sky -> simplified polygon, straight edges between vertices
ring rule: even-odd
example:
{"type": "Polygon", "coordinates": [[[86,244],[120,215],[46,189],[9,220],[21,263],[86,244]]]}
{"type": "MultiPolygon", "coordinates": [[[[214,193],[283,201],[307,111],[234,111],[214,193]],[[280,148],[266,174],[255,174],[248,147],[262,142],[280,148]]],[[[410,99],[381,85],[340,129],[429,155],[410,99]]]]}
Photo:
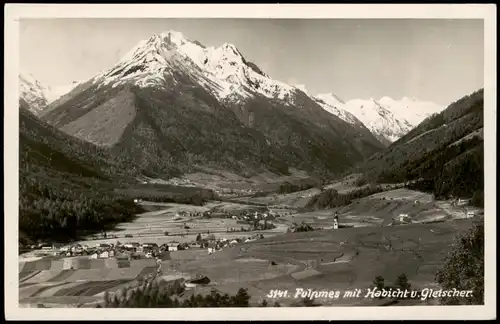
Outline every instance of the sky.
{"type": "Polygon", "coordinates": [[[123,55],[140,41],[148,38],[154,33],[170,30],[182,32],[188,38],[199,41],[206,46],[219,46],[225,43],[234,44],[248,61],[252,61],[273,78],[294,85],[304,85],[310,94],[332,93],[344,100],[379,98],[386,96],[396,99],[410,97],[446,105],[482,87],[484,82],[484,29],[482,20],[460,19],[214,19],[157,18],[138,19],[59,18],[55,19],[20,19],[20,68],[48,86],[64,86],[76,80],[87,80],[104,70],[111,68],[123,55]]]}

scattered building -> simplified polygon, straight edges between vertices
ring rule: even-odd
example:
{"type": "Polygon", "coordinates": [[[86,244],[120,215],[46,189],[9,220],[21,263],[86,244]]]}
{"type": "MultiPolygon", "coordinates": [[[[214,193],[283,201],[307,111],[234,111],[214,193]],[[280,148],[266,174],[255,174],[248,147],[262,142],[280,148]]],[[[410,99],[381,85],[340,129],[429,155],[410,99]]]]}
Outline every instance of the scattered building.
{"type": "Polygon", "coordinates": [[[399,222],[402,223],[406,223],[410,221],[409,216],[408,214],[407,214],[404,213],[400,214],[398,218],[399,218],[399,222]]]}
{"type": "Polygon", "coordinates": [[[469,204],[470,200],[470,199],[459,198],[457,202],[457,206],[464,206],[469,204]]]}
{"type": "Polygon", "coordinates": [[[335,212],[334,220],[333,225],[333,229],[338,229],[339,227],[339,221],[338,212],[335,212]]]}
{"type": "Polygon", "coordinates": [[[168,251],[178,251],[179,247],[179,243],[167,243],[168,251]]]}

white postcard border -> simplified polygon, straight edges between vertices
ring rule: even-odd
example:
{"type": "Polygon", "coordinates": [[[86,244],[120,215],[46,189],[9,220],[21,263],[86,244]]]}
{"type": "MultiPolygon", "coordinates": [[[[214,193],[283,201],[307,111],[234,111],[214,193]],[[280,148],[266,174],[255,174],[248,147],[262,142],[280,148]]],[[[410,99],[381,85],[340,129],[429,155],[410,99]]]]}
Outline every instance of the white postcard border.
{"type": "Polygon", "coordinates": [[[291,5],[265,4],[248,5],[242,4],[147,5],[135,4],[100,5],[90,4],[5,4],[4,58],[5,62],[4,89],[4,197],[5,207],[4,217],[5,233],[4,237],[5,263],[5,319],[43,320],[48,319],[113,319],[134,320],[138,319],[161,320],[266,320],[359,319],[491,319],[496,318],[496,247],[495,242],[496,230],[496,79],[496,9],[494,4],[360,4],[356,5],[338,4],[291,5]],[[299,308],[261,308],[257,311],[251,308],[200,308],[195,311],[188,309],[92,309],[64,308],[52,309],[18,308],[18,256],[17,252],[18,236],[18,122],[19,19],[24,18],[177,18],[182,18],[329,18],[365,18],[484,19],[485,54],[484,73],[485,185],[485,306],[426,306],[386,307],[382,310],[378,307],[327,307],[299,308]]]}

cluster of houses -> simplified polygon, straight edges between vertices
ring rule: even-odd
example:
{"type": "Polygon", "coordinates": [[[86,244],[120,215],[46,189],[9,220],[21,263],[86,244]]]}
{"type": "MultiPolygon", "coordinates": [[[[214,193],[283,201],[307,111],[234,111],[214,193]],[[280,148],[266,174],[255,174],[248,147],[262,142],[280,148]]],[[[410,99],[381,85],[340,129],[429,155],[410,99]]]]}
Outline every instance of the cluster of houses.
{"type": "Polygon", "coordinates": [[[196,185],[196,184],[187,179],[173,178],[172,178],[165,182],[171,185],[178,186],[191,187],[195,187],[196,185]]]}
{"type": "Polygon", "coordinates": [[[246,210],[238,212],[234,212],[230,213],[226,211],[222,210],[217,210],[206,211],[200,214],[206,218],[229,218],[242,221],[268,220],[272,220],[276,218],[281,216],[280,214],[275,212],[268,209],[262,209],[264,210],[250,211],[246,210]]]}
{"type": "Polygon", "coordinates": [[[84,244],[74,244],[70,245],[42,243],[32,246],[32,248],[40,249],[42,253],[46,255],[71,257],[78,256],[87,256],[91,259],[103,259],[115,257],[126,256],[130,259],[153,258],[162,258],[166,252],[186,250],[189,249],[202,249],[206,248],[209,254],[222,250],[223,248],[232,247],[238,244],[251,242],[264,237],[261,233],[251,236],[233,239],[219,238],[221,239],[204,239],[197,241],[180,243],[176,242],[165,243],[161,245],[154,243],[143,243],[133,242],[123,243],[117,242],[116,244],[110,243],[100,243],[92,247],[84,244]]]}
{"type": "Polygon", "coordinates": [[[115,257],[119,255],[128,255],[130,259],[151,258],[157,257],[164,251],[168,251],[169,249],[165,247],[160,247],[155,243],[126,243],[124,244],[117,242],[117,244],[109,243],[100,243],[94,246],[84,245],[80,244],[64,245],[56,243],[52,244],[45,243],[39,244],[36,248],[40,249],[44,254],[56,256],[74,257],[75,256],[87,256],[91,259],[99,259],[115,257]]]}
{"type": "Polygon", "coordinates": [[[211,254],[220,251],[224,248],[229,248],[234,246],[238,244],[251,242],[265,237],[261,234],[255,234],[255,235],[243,238],[236,238],[231,240],[224,238],[209,241],[201,247],[206,247],[208,251],[208,254],[211,254]]]}

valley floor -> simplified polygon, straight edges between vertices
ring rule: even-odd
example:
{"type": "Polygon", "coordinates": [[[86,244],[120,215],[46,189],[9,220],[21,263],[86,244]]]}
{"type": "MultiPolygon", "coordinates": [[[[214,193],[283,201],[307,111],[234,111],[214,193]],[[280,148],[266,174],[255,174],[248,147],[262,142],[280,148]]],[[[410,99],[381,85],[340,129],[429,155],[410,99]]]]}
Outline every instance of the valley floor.
{"type": "MultiPolygon", "coordinates": [[[[434,275],[441,264],[443,255],[450,249],[456,234],[472,226],[474,222],[481,221],[480,217],[466,218],[467,212],[474,208],[458,207],[448,201],[434,201],[430,195],[405,189],[394,189],[360,199],[347,206],[335,209],[298,213],[299,199],[306,199],[314,190],[272,197],[246,198],[249,203],[265,200],[278,201],[281,208],[275,207],[283,215],[274,220],[275,229],[249,232],[230,232],[232,228],[241,228],[236,219],[227,218],[206,218],[181,215],[185,212],[198,213],[217,207],[231,211],[253,207],[241,198],[238,202],[211,202],[202,207],[178,204],[142,202],[153,210],[142,214],[133,222],[121,224],[104,239],[88,239],[77,243],[90,246],[103,243],[130,242],[164,244],[174,242],[193,242],[200,232],[204,238],[211,233],[218,239],[248,238],[259,232],[264,238],[226,248],[209,255],[206,249],[196,248],[170,252],[170,260],[161,261],[160,277],[170,280],[186,280],[202,273],[210,279],[209,285],[191,285],[185,294],[208,293],[214,288],[225,293],[234,294],[243,286],[252,297],[251,303],[255,305],[266,299],[269,305],[279,302],[283,306],[297,304],[301,299],[300,293],[295,299],[297,289],[340,291],[341,297],[316,299],[323,306],[381,305],[388,300],[363,298],[375,277],[380,275],[392,283],[400,273],[405,273],[414,288],[435,287],[434,275]],[[293,223],[307,223],[319,230],[303,233],[286,233],[293,223]],[[361,288],[363,292],[359,298],[343,298],[344,292],[361,288]],[[288,296],[274,298],[267,296],[273,289],[288,290],[288,296]],[[332,218],[335,212],[339,212],[341,228],[332,230],[332,218]],[[410,219],[400,225],[397,220],[401,213],[407,214],[410,219]]],[[[126,268],[103,265],[96,269],[63,269],[54,265],[28,269],[29,260],[25,254],[20,260],[20,302],[25,305],[44,304],[47,308],[54,304],[89,305],[99,302],[105,291],[113,292],[126,285],[136,285],[140,278],[154,278],[159,267],[153,260],[136,260],[126,268]]],[[[400,303],[427,304],[435,301],[413,300],[400,303]]]]}

